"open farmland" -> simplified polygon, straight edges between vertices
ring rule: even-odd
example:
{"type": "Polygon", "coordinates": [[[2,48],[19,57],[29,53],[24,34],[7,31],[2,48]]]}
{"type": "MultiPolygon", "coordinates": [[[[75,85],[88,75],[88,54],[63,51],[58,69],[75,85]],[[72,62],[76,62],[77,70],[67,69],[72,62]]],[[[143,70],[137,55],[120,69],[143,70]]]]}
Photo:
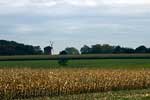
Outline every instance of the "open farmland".
{"type": "Polygon", "coordinates": [[[61,66],[59,65],[57,60],[38,60],[22,61],[0,61],[0,68],[63,68],[61,67],[68,68],[98,68],[115,69],[135,69],[139,68],[141,69],[146,68],[150,68],[150,59],[96,59],[90,60],[86,59],[88,60],[69,60],[68,65],[66,66],[61,66]]]}
{"type": "MultiPolygon", "coordinates": [[[[141,57],[136,59],[131,57],[131,58],[118,58],[92,59],[94,58],[88,59],[70,59],[67,66],[60,66],[57,59],[49,60],[40,59],[36,60],[27,58],[25,61],[24,56],[20,56],[23,60],[17,60],[16,57],[17,56],[2,56],[0,63],[0,100],[10,100],[14,99],[19,100],[59,100],[94,100],[92,99],[101,100],[114,100],[118,99],[125,100],[138,100],[150,98],[149,94],[150,84],[150,59],[146,59],[145,57],[141,58],[141,57]],[[7,60],[4,60],[4,58],[7,57],[7,60]],[[16,59],[12,60],[13,57],[16,59]]],[[[25,56],[28,57],[30,56],[25,56]]]]}
{"type": "Polygon", "coordinates": [[[43,97],[47,96],[52,97],[61,95],[78,94],[84,93],[103,92],[112,91],[123,90],[142,89],[146,89],[150,88],[150,70],[119,70],[91,69],[56,69],[50,70],[26,69],[1,69],[0,72],[0,99],[3,100],[7,100],[24,98],[43,97]]]}

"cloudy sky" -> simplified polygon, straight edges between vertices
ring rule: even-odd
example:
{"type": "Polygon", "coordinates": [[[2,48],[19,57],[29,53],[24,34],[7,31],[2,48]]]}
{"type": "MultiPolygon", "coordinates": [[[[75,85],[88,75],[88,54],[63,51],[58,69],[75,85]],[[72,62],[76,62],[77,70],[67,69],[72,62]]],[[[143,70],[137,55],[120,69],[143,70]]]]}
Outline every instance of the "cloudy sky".
{"type": "Polygon", "coordinates": [[[98,43],[102,44],[106,43],[114,45],[120,45],[130,47],[135,47],[141,45],[145,45],[150,47],[150,0],[0,0],[0,39],[12,40],[26,44],[39,45],[43,47],[48,45],[50,40],[55,42],[54,46],[56,54],[58,51],[64,49],[65,47],[69,47],[73,46],[79,48],[85,44],[90,45],[98,43]]]}

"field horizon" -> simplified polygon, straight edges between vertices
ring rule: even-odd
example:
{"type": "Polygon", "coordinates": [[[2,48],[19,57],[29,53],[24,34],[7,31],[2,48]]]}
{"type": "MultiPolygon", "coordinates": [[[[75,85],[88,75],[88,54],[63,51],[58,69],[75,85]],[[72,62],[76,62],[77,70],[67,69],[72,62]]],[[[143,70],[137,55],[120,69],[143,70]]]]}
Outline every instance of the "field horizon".
{"type": "Polygon", "coordinates": [[[115,55],[115,54],[109,55],[104,54],[100,55],[81,55],[75,56],[71,55],[67,56],[60,56],[63,57],[69,57],[74,58],[69,60],[66,66],[58,65],[59,56],[28,56],[29,55],[23,56],[1,56],[0,67],[0,98],[3,100],[45,100],[87,100],[92,100],[95,98],[98,100],[113,100],[111,99],[128,100],[148,100],[150,97],[150,93],[148,92],[150,88],[150,63],[149,54],[141,54],[135,55],[119,54],[115,55]],[[57,57],[57,59],[50,60],[49,57],[57,57]],[[76,58],[81,57],[81,60],[76,58]],[[37,57],[42,57],[38,59],[37,57]],[[96,59],[92,59],[96,57],[96,59]],[[131,91],[133,91],[131,95],[131,91]]]}

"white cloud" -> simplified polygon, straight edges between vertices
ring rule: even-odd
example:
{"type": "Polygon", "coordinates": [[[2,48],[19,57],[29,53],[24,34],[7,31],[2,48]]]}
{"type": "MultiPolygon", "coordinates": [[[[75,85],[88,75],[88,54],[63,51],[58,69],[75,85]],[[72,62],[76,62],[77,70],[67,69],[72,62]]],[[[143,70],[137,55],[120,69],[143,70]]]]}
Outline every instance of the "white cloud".
{"type": "Polygon", "coordinates": [[[57,2],[53,0],[7,0],[3,1],[0,1],[0,5],[2,6],[9,7],[27,7],[34,6],[38,7],[41,6],[50,7],[55,5],[59,2],[57,2]]]}
{"type": "Polygon", "coordinates": [[[7,6],[22,7],[27,6],[25,7],[32,6],[42,6],[49,7],[59,4],[61,5],[66,4],[77,6],[87,6],[92,7],[104,5],[114,6],[117,5],[150,5],[150,1],[148,0],[1,0],[0,3],[1,6],[7,6]]]}
{"type": "Polygon", "coordinates": [[[85,6],[94,7],[98,5],[98,2],[95,0],[64,0],[66,4],[67,3],[71,5],[78,6],[85,6]]]}
{"type": "Polygon", "coordinates": [[[44,14],[49,15],[47,14],[54,15],[59,14],[57,15],[67,14],[69,15],[78,13],[82,12],[83,13],[87,13],[94,12],[98,14],[108,13],[111,14],[111,13],[118,14],[133,14],[138,13],[140,14],[144,12],[149,12],[150,5],[150,1],[146,0],[4,0],[0,0],[0,14],[4,14],[21,13],[35,13],[44,14]]]}
{"type": "Polygon", "coordinates": [[[92,15],[95,14],[99,15],[104,14],[124,14],[133,15],[138,14],[145,13],[149,12],[150,5],[150,1],[146,0],[107,0],[4,0],[0,0],[0,14],[4,14],[23,13],[29,13],[33,14],[33,13],[45,15],[60,15],[58,16],[67,15],[74,15],[83,14],[87,13],[92,15]]]}
{"type": "Polygon", "coordinates": [[[150,1],[146,0],[102,0],[104,4],[115,5],[149,5],[150,3],[150,1]]]}

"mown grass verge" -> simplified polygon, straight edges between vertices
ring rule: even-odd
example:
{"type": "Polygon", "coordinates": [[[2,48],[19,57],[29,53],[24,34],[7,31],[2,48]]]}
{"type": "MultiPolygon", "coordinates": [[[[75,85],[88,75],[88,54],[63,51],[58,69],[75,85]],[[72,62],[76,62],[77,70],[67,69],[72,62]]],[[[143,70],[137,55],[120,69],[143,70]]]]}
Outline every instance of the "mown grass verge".
{"type": "Polygon", "coordinates": [[[31,60],[57,60],[61,58],[67,58],[71,60],[74,59],[78,59],[76,60],[81,59],[150,59],[150,54],[89,54],[87,55],[30,55],[14,56],[0,56],[0,61],[16,61],[31,60]]]}
{"type": "Polygon", "coordinates": [[[126,90],[118,91],[114,91],[99,93],[90,93],[82,94],[68,95],[53,97],[41,97],[37,98],[25,99],[15,99],[18,100],[150,100],[150,89],[142,89],[138,90],[126,90]]]}

